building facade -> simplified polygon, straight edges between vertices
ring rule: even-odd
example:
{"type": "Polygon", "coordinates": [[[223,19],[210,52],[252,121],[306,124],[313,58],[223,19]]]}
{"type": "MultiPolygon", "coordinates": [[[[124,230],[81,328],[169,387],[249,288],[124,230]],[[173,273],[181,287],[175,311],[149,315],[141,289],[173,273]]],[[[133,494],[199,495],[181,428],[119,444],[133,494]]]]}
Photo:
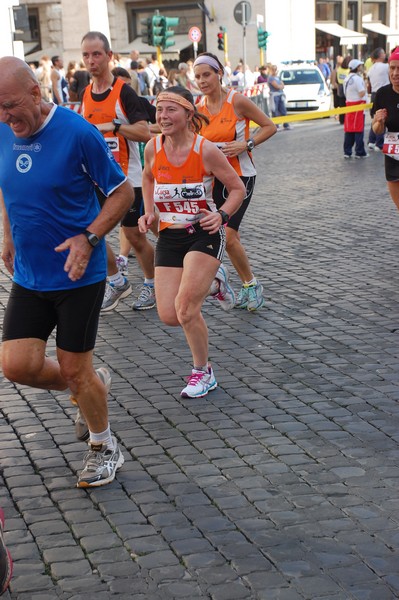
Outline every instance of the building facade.
{"type": "Polygon", "coordinates": [[[250,12],[247,23],[240,22],[240,2],[228,3],[223,0],[135,0],[47,0],[19,0],[19,21],[16,28],[15,39],[22,41],[27,61],[38,61],[42,55],[62,54],[64,61],[80,60],[80,39],[89,29],[99,29],[109,36],[113,50],[127,58],[132,48],[138,49],[142,55],[148,56],[156,50],[141,40],[142,20],[153,15],[156,10],[166,17],[179,17],[179,25],[175,28],[174,45],[162,54],[165,62],[168,66],[195,56],[195,52],[208,51],[215,52],[222,60],[228,60],[233,66],[243,59],[251,68],[267,61],[275,63],[287,60],[317,60],[321,55],[332,59],[338,54],[349,53],[357,57],[367,57],[374,48],[381,46],[388,50],[399,44],[398,0],[265,0],[249,0],[250,12]],[[265,29],[270,33],[266,52],[260,52],[257,42],[257,27],[265,29]],[[188,32],[194,25],[202,31],[202,37],[196,49],[188,37],[188,32]],[[218,50],[218,34],[223,27],[227,33],[225,51],[218,50]]]}

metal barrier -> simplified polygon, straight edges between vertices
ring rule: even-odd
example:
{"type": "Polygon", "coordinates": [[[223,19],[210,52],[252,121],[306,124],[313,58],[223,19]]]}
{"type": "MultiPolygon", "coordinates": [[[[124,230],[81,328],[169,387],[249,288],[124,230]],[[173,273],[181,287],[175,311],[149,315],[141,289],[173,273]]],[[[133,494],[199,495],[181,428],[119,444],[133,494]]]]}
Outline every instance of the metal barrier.
{"type": "MultiPolygon", "coordinates": [[[[266,115],[270,116],[268,105],[268,101],[269,93],[267,84],[256,84],[255,86],[246,89],[236,86],[233,88],[252,100],[266,115]]],[[[80,113],[81,109],[81,103],[73,101],[74,102],[69,102],[63,103],[63,106],[69,108],[75,112],[80,113]]],[[[151,104],[155,104],[156,100],[156,96],[143,96],[148,99],[151,104]]],[[[201,95],[194,95],[195,104],[199,102],[201,95]]]]}

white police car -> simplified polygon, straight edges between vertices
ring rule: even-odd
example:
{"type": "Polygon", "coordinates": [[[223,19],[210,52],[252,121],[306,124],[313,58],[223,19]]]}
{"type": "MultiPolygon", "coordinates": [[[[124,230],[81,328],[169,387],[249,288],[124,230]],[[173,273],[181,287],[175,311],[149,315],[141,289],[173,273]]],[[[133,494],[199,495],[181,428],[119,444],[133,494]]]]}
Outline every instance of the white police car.
{"type": "Polygon", "coordinates": [[[318,67],[313,64],[305,63],[296,63],[292,63],[282,64],[279,69],[279,77],[284,84],[284,91],[286,98],[286,105],[287,111],[293,111],[297,112],[306,111],[328,111],[331,107],[331,94],[325,79],[318,67]]]}

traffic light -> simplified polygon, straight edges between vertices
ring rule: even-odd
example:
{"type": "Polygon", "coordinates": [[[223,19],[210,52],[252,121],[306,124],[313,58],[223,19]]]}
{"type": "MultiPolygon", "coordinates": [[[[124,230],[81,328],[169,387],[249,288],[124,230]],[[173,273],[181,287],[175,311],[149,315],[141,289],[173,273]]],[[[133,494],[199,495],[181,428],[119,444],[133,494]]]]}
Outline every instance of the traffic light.
{"type": "Polygon", "coordinates": [[[147,18],[141,19],[140,22],[142,26],[141,32],[142,38],[143,43],[150,45],[153,45],[152,36],[152,19],[153,18],[149,17],[147,18]]]}
{"type": "Polygon", "coordinates": [[[140,22],[142,26],[141,34],[143,42],[149,45],[164,49],[175,45],[175,41],[172,39],[175,33],[170,27],[178,26],[179,22],[179,17],[167,17],[157,14],[156,14],[151,17],[141,19],[140,22]]]}
{"type": "Polygon", "coordinates": [[[161,47],[163,42],[163,19],[165,18],[159,15],[154,15],[151,20],[152,22],[152,44],[150,45],[161,47]]]}
{"type": "Polygon", "coordinates": [[[175,45],[175,41],[172,39],[175,33],[173,29],[169,28],[179,25],[179,17],[161,17],[162,21],[161,25],[162,27],[162,31],[161,35],[162,37],[161,48],[165,49],[174,45],[175,45]]]}
{"type": "Polygon", "coordinates": [[[218,50],[224,51],[225,49],[225,42],[226,28],[224,27],[219,27],[220,32],[217,34],[218,46],[218,50]]]}
{"type": "Polygon", "coordinates": [[[258,28],[258,35],[257,33],[258,39],[258,48],[261,49],[266,50],[267,48],[267,41],[269,34],[269,33],[261,28],[258,28]]]}

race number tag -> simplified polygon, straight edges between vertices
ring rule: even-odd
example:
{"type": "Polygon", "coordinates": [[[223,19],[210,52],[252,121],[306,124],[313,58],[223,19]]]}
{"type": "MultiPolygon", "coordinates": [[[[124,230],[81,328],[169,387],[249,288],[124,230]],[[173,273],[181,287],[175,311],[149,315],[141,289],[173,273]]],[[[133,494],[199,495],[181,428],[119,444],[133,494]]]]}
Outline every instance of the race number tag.
{"type": "Polygon", "coordinates": [[[204,184],[200,183],[191,184],[183,183],[174,184],[160,183],[156,182],[154,186],[154,200],[159,212],[159,216],[161,224],[160,229],[166,226],[177,224],[193,224],[198,222],[201,217],[200,209],[206,209],[207,205],[204,184]]]}
{"type": "Polygon", "coordinates": [[[386,132],[384,136],[383,153],[387,155],[396,160],[399,160],[399,132],[386,132]]]}
{"type": "Polygon", "coordinates": [[[112,137],[106,137],[105,140],[114,157],[114,158],[119,165],[120,163],[120,153],[119,138],[116,136],[112,137]]]}

